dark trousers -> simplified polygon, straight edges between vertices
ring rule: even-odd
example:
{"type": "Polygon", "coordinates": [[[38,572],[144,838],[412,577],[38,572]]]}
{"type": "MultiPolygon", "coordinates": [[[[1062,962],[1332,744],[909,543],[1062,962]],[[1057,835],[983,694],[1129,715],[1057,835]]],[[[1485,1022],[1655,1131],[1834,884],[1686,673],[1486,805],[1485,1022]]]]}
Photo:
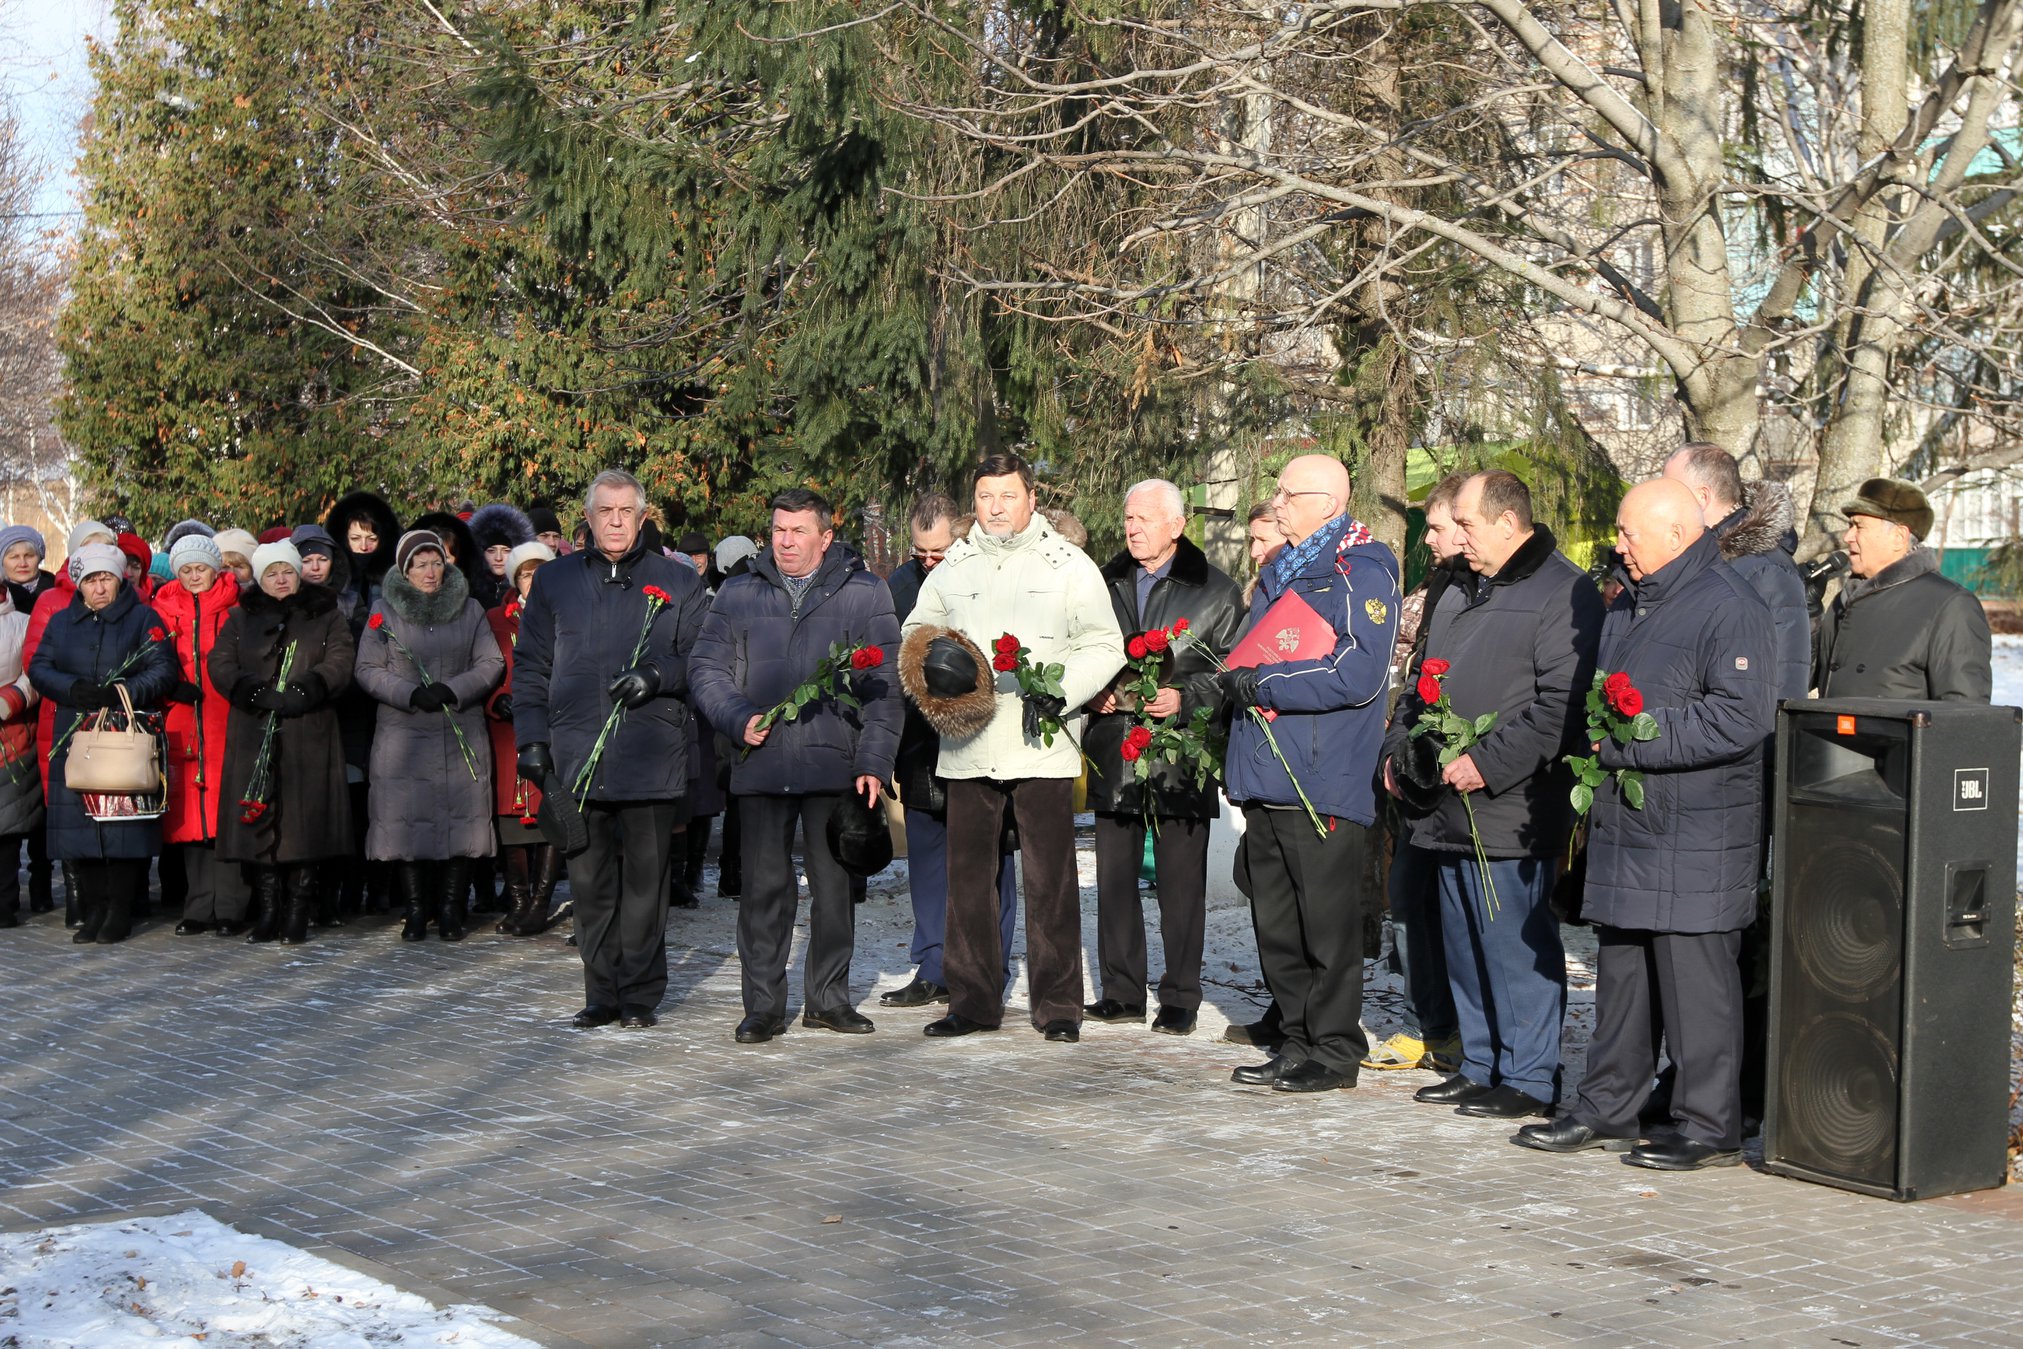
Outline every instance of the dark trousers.
{"type": "Polygon", "coordinates": [[[664,888],[673,820],[678,810],[676,801],[620,802],[591,801],[582,809],[590,845],[568,863],[579,951],[584,967],[586,1003],[599,1006],[656,1008],[664,996],[667,983],[664,888]]]}
{"type": "Polygon", "coordinates": [[[1741,1147],[1739,1092],[1742,1027],[1742,992],[1738,964],[1740,931],[1705,934],[1656,933],[1598,926],[1596,1017],[1586,1070],[1569,1117],[1601,1133],[1626,1137],[1638,1134],[1638,1116],[1651,1090],[1655,1065],[1652,1008],[1654,996],[1661,1010],[1667,1048],[1677,1069],[1671,1109],[1680,1133],[1700,1143],[1731,1150],[1741,1147]]]}
{"type": "Polygon", "coordinates": [[[826,829],[842,798],[835,794],[797,796],[752,795],[740,799],[743,890],[738,909],[737,937],[745,1012],[785,1019],[788,985],[786,969],[791,950],[799,894],[792,846],[797,822],[802,827],[804,864],[810,893],[810,922],[804,974],[804,1007],[809,1012],[833,1012],[850,1006],[849,969],[854,947],[854,909],[848,876],[830,851],[826,829]]]}
{"type": "Polygon", "coordinates": [[[1439,855],[1410,843],[1400,834],[1386,885],[1392,920],[1394,961],[1405,987],[1404,1031],[1428,1043],[1451,1039],[1458,1034],[1454,997],[1450,987],[1442,927],[1437,868],[1439,855]]]}
{"type": "MultiPolygon", "coordinates": [[[[908,808],[904,813],[907,848],[909,889],[915,923],[909,953],[917,979],[946,986],[944,962],[949,885],[946,820],[941,816],[908,808]]],[[[1017,915],[1018,893],[1015,854],[1006,851],[1000,857],[997,885],[1003,968],[1009,968],[1017,915]]]]}
{"type": "Polygon", "coordinates": [[[1361,916],[1353,895],[1369,839],[1366,827],[1336,819],[1327,834],[1318,833],[1305,811],[1246,807],[1246,857],[1252,889],[1252,911],[1261,968],[1280,1012],[1284,1038],[1281,1053],[1290,1064],[1312,1059],[1353,1078],[1369,1048],[1360,1024],[1363,983],[1361,916]]]}
{"type": "MultiPolygon", "coordinates": [[[[1143,1005],[1147,986],[1147,953],[1139,881],[1147,825],[1140,814],[1098,812],[1095,817],[1094,838],[1097,875],[1098,950],[1101,996],[1132,1005],[1143,1005]]],[[[1191,1011],[1199,1009],[1205,925],[1205,879],[1209,826],[1205,820],[1160,817],[1154,836],[1155,885],[1160,914],[1164,966],[1158,989],[1159,1006],[1191,1011]]]]}
{"type": "MultiPolygon", "coordinates": [[[[204,923],[239,922],[246,918],[251,896],[241,866],[218,862],[214,843],[180,845],[178,849],[186,881],[186,892],[180,915],[185,920],[204,923]]],[[[336,863],[318,863],[319,869],[336,863]]]]}
{"type": "Polygon", "coordinates": [[[30,836],[23,834],[11,835],[0,835],[0,915],[18,915],[21,908],[20,860],[23,847],[30,836]]]}
{"type": "Polygon", "coordinates": [[[998,881],[1005,812],[1010,811],[1019,834],[1024,867],[1029,984],[1033,1026],[1043,1028],[1052,1021],[1081,1021],[1083,985],[1079,898],[1072,811],[1071,779],[951,779],[947,784],[948,907],[944,966],[953,1012],[988,1027],[1002,1024],[1006,967],[1000,937],[998,881]]]}

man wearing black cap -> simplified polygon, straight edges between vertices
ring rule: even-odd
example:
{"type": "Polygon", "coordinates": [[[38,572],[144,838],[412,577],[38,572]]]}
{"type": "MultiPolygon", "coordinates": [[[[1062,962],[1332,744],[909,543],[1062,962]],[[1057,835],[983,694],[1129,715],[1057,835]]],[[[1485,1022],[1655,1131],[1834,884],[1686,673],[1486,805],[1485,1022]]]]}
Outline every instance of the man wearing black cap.
{"type": "Polygon", "coordinates": [[[527,511],[528,518],[534,528],[536,540],[545,544],[559,557],[566,555],[572,551],[570,541],[564,533],[557,512],[550,506],[534,506],[527,511]]]}
{"type": "Polygon", "coordinates": [[[674,552],[678,554],[677,561],[686,560],[707,586],[709,580],[710,546],[706,537],[698,531],[687,531],[677,540],[674,552]]]}
{"type": "Polygon", "coordinates": [[[1814,645],[1813,679],[1822,699],[1854,697],[1989,702],[1992,696],[1990,628],[1978,597],[1940,574],[1936,554],[1921,545],[1935,518],[1924,492],[1907,481],[1872,477],[1840,508],[1850,521],[1844,540],[1852,575],[1821,619],[1814,645]]]}

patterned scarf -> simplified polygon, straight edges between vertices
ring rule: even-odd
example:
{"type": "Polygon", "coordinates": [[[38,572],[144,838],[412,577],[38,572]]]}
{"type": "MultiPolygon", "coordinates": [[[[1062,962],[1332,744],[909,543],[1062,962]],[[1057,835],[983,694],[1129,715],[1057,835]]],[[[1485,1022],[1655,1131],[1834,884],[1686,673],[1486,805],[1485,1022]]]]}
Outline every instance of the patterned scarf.
{"type": "Polygon", "coordinates": [[[1346,573],[1346,567],[1340,560],[1342,554],[1351,548],[1368,544],[1374,536],[1366,525],[1345,513],[1332,519],[1299,544],[1285,549],[1272,564],[1275,589],[1281,592],[1318,557],[1332,547],[1337,559],[1337,569],[1346,573]]]}

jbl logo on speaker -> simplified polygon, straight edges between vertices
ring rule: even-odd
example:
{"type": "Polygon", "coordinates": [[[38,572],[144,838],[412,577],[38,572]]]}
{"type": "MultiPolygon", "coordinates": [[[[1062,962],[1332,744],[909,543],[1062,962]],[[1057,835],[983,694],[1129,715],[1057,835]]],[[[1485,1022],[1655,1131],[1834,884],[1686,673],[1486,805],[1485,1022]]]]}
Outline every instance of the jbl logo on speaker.
{"type": "Polygon", "coordinates": [[[1983,767],[1956,769],[1954,773],[1954,786],[1953,807],[1954,811],[1979,811],[1988,809],[1989,785],[1989,770],[1983,767]]]}

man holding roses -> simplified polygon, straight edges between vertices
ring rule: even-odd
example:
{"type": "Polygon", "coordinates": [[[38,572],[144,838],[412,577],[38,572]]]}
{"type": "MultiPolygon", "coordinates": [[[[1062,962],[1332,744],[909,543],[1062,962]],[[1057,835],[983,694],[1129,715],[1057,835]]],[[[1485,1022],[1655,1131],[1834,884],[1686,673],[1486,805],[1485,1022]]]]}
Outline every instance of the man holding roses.
{"type": "Polygon", "coordinates": [[[1172,482],[1149,479],[1126,493],[1124,516],[1126,548],[1102,568],[1115,617],[1126,633],[1129,668],[1086,705],[1092,714],[1083,745],[1091,761],[1087,801],[1095,815],[1098,921],[1099,1000],[1084,1007],[1085,1015],[1101,1021],[1142,1021],[1146,1015],[1147,955],[1138,883],[1148,822],[1155,822],[1154,855],[1164,961],[1154,1031],[1185,1035],[1194,1030],[1200,1000],[1209,823],[1220,813],[1220,783],[1213,777],[1199,781],[1194,762],[1157,763],[1140,775],[1156,724],[1187,723],[1199,708],[1218,715],[1223,702],[1215,663],[1232,645],[1245,617],[1240,588],[1185,537],[1185,498],[1172,482]],[[1194,639],[1174,648],[1169,634],[1177,623],[1194,639]],[[1156,680],[1157,696],[1141,702],[1133,689],[1156,680]]]}
{"type": "Polygon", "coordinates": [[[1561,1030],[1566,996],[1565,957],[1549,894],[1572,826],[1571,776],[1561,758],[1577,745],[1583,699],[1591,683],[1604,608],[1595,585],[1557,549],[1552,531],[1533,520],[1529,489],[1511,473],[1492,469],[1464,482],[1453,507],[1466,569],[1455,577],[1427,617],[1426,655],[1416,686],[1401,702],[1387,740],[1386,787],[1398,792],[1400,776],[1438,790],[1430,810],[1410,823],[1410,847],[1434,856],[1445,958],[1461,1041],[1460,1071],[1416,1093],[1418,1101],[1454,1106],[1463,1115],[1506,1119],[1544,1113],[1558,1098],[1561,1030]],[[1438,702],[1444,692],[1455,714],[1471,723],[1493,715],[1488,729],[1442,766],[1438,734],[1409,735],[1424,709],[1438,702]]]}

